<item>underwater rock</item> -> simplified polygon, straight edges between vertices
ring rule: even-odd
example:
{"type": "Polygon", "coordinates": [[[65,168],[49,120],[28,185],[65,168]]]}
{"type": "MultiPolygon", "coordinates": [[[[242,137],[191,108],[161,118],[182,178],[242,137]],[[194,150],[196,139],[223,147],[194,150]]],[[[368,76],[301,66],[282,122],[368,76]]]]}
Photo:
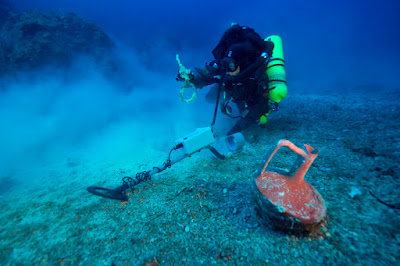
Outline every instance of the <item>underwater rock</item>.
{"type": "Polygon", "coordinates": [[[10,175],[5,175],[7,176],[0,176],[0,195],[2,195],[10,191],[13,187],[17,185],[17,181],[10,175]]]}
{"type": "Polygon", "coordinates": [[[354,187],[351,187],[351,192],[350,190],[349,196],[352,198],[354,198],[359,195],[362,195],[362,193],[360,189],[356,187],[352,186],[354,187]]]}
{"type": "Polygon", "coordinates": [[[30,70],[47,64],[51,64],[62,67],[68,66],[76,55],[89,55],[94,58],[96,63],[101,64],[108,58],[114,45],[113,41],[97,26],[72,13],[62,14],[50,13],[46,13],[35,11],[29,11],[20,13],[12,12],[1,26],[0,33],[0,72],[4,74],[20,70],[30,70]]]}
{"type": "Polygon", "coordinates": [[[353,148],[353,151],[360,154],[370,157],[375,157],[379,155],[372,149],[368,147],[363,147],[361,148],[353,148]]]}
{"type": "Polygon", "coordinates": [[[0,0],[0,26],[7,20],[11,13],[12,9],[11,5],[8,1],[4,0],[0,0]]]}

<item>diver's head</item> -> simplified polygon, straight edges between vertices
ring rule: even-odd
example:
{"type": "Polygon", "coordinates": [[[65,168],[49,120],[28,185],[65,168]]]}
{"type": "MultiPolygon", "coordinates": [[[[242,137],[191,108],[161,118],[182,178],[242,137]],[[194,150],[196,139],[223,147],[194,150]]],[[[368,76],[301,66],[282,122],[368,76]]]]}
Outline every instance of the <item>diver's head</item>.
{"type": "Polygon", "coordinates": [[[231,75],[237,75],[240,71],[240,69],[244,69],[257,60],[257,51],[248,39],[246,41],[234,44],[229,47],[226,52],[225,56],[222,60],[223,65],[221,66],[225,67],[227,73],[231,75]]]}
{"type": "Polygon", "coordinates": [[[240,71],[240,67],[236,60],[232,58],[228,57],[226,57],[221,60],[222,67],[225,69],[226,73],[227,74],[232,76],[237,75],[240,71]]]}

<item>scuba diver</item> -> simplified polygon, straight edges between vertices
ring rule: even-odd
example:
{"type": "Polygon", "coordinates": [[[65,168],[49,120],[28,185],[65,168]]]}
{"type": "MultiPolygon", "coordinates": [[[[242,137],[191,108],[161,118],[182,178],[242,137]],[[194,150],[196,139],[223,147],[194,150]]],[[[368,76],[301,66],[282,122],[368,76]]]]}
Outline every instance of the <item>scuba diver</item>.
{"type": "MultiPolygon", "coordinates": [[[[263,126],[268,120],[268,115],[273,111],[277,110],[280,101],[285,97],[287,92],[284,68],[283,53],[280,46],[280,51],[281,57],[278,65],[275,61],[275,65],[281,67],[280,71],[281,77],[274,77],[275,81],[284,84],[285,87],[279,86],[279,92],[270,97],[271,92],[278,86],[272,86],[271,81],[271,75],[268,75],[268,68],[275,67],[271,63],[273,59],[274,45],[273,39],[267,38],[265,40],[251,28],[233,24],[223,35],[219,43],[212,51],[214,58],[211,62],[207,63],[203,69],[195,68],[195,72],[190,70],[185,78],[181,72],[178,73],[177,80],[182,81],[188,80],[195,88],[200,88],[217,82],[218,86],[211,89],[207,96],[212,95],[216,95],[220,105],[222,113],[233,118],[239,118],[236,124],[228,131],[227,136],[246,129],[251,125],[257,123],[263,126]],[[233,111],[232,103],[236,104],[236,116],[233,111]]],[[[270,36],[279,38],[278,36],[270,36]]]]}

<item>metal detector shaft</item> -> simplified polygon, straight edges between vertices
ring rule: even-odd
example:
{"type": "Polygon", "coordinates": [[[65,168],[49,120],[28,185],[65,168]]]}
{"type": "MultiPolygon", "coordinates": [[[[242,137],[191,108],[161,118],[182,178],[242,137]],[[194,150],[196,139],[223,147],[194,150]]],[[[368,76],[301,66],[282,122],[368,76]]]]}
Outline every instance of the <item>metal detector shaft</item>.
{"type": "Polygon", "coordinates": [[[125,182],[120,186],[116,188],[112,189],[105,188],[103,187],[91,186],[87,188],[87,191],[95,195],[100,196],[105,198],[114,199],[125,201],[127,201],[128,197],[125,193],[126,190],[142,182],[146,178],[148,178],[167,169],[172,165],[191,155],[185,154],[173,160],[171,160],[170,164],[164,164],[159,167],[154,167],[153,170],[149,171],[146,176],[140,175],[138,177],[132,178],[127,182],[125,182]]]}
{"type": "MultiPolygon", "coordinates": [[[[214,136],[210,127],[205,128],[198,128],[197,130],[186,136],[177,140],[176,145],[171,151],[166,162],[162,165],[158,167],[155,167],[151,170],[137,173],[133,178],[128,176],[123,178],[123,184],[117,188],[111,189],[102,187],[92,186],[88,187],[87,191],[96,195],[107,198],[127,201],[128,197],[125,193],[126,189],[132,188],[140,183],[149,179],[154,175],[163,171],[180,161],[205,148],[208,148],[214,155],[220,159],[225,159],[230,156],[221,153],[211,145],[215,141],[214,136]],[[172,160],[170,160],[172,150],[181,149],[185,152],[182,155],[172,160]]],[[[244,144],[244,136],[240,133],[236,133],[226,138],[226,143],[231,153],[234,154],[240,151],[244,144]]]]}

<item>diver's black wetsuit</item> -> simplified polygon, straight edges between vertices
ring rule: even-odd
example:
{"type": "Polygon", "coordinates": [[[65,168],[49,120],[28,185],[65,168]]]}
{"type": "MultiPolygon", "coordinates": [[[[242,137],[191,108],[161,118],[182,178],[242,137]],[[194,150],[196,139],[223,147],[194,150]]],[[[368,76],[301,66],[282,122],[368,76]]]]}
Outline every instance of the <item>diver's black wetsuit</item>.
{"type": "Polygon", "coordinates": [[[227,102],[232,101],[237,104],[241,115],[239,120],[233,128],[228,133],[228,135],[244,130],[260,118],[263,114],[268,113],[269,109],[268,98],[268,77],[266,73],[267,64],[273,49],[273,42],[265,41],[251,28],[234,25],[225,32],[220,42],[213,51],[214,60],[206,64],[203,69],[195,68],[191,81],[198,89],[217,82],[221,86],[222,100],[220,101],[222,112],[229,115],[226,110],[227,102]]]}

